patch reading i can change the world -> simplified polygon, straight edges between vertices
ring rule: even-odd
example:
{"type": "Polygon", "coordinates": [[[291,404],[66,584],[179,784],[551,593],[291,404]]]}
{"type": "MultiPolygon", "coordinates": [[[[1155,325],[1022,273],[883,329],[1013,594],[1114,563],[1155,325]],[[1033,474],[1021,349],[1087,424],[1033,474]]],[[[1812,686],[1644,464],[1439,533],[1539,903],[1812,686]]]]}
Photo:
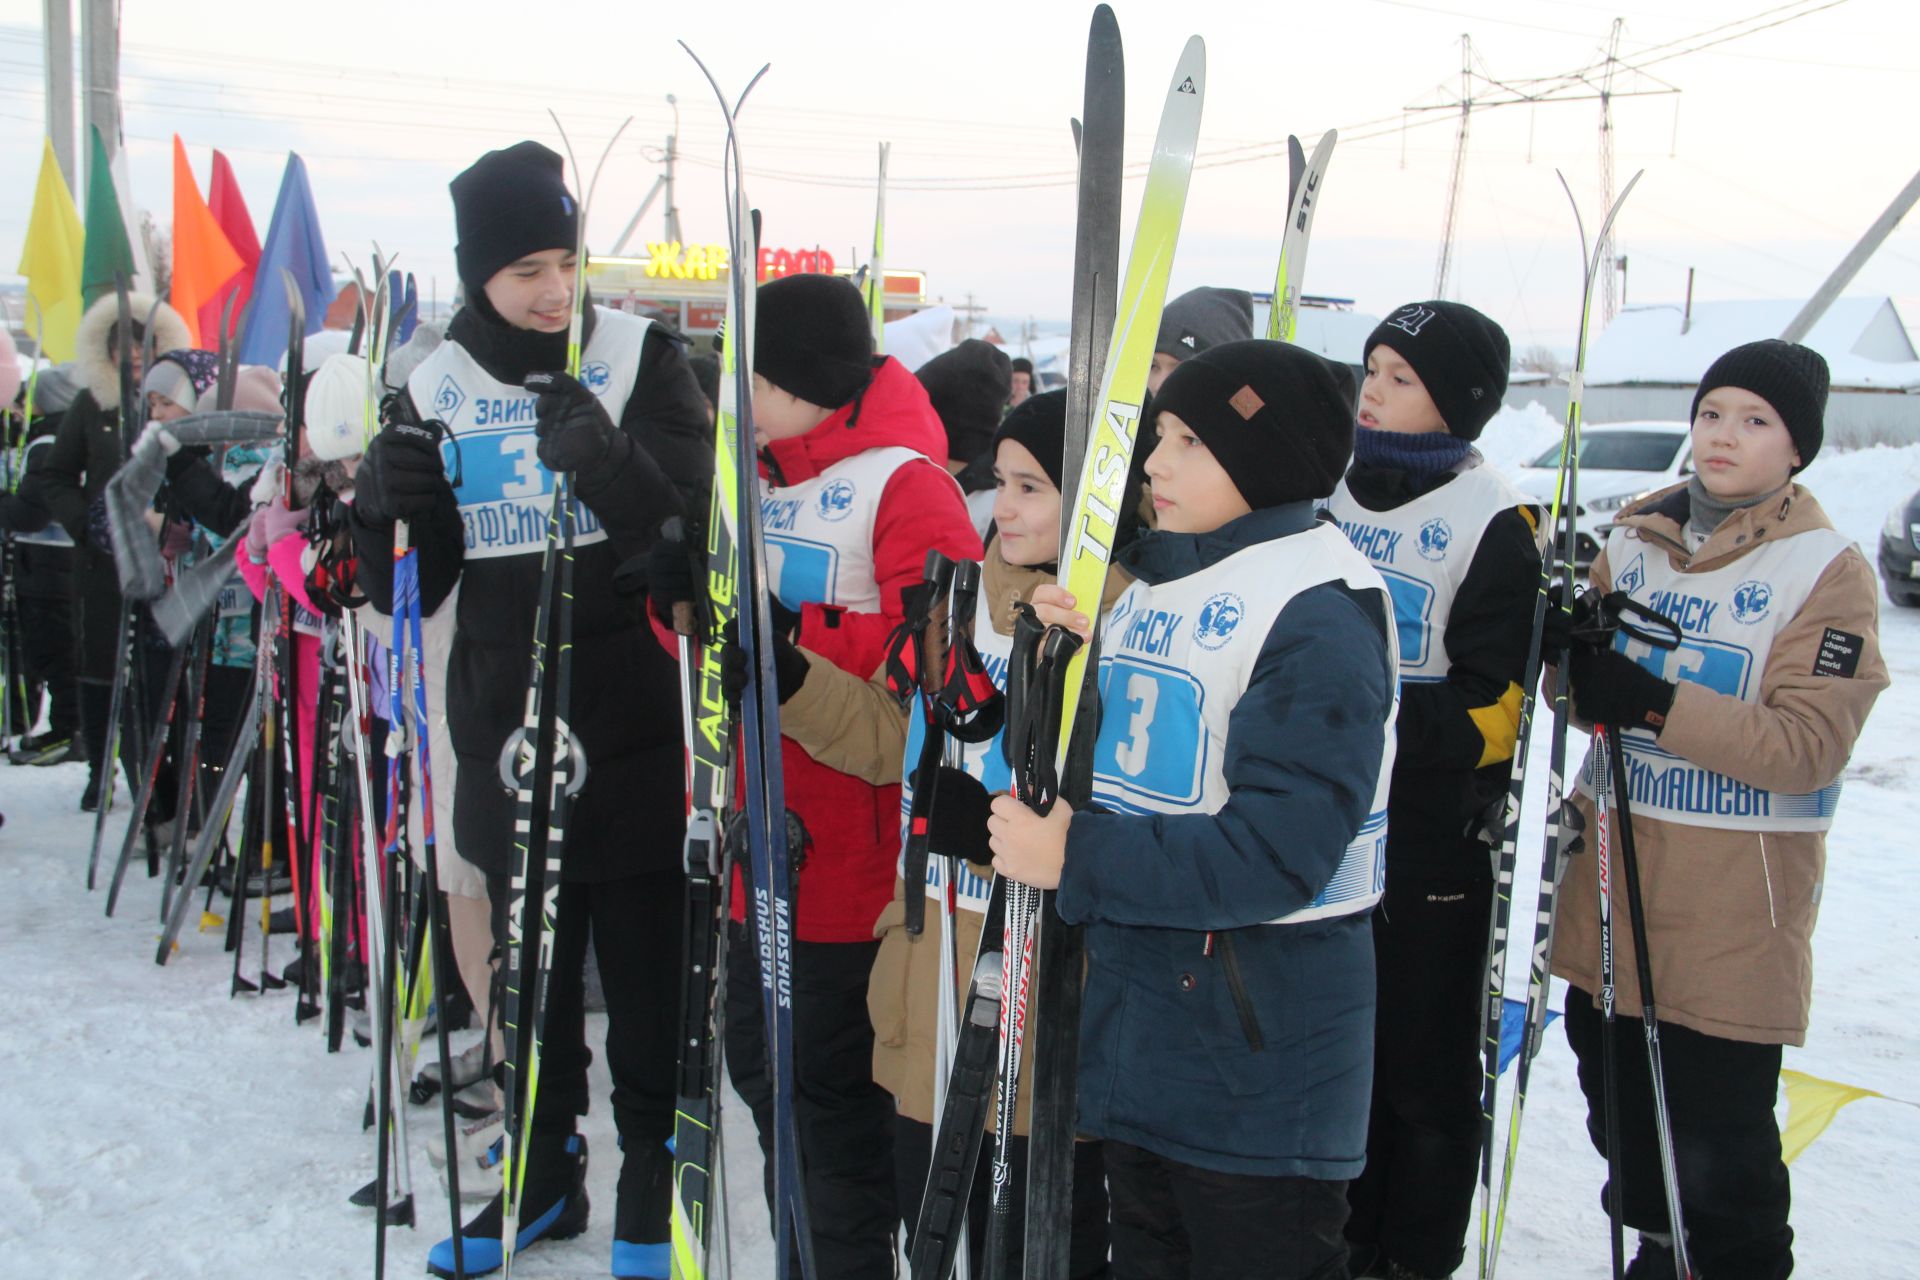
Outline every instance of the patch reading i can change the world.
{"type": "Polygon", "coordinates": [[[1851,678],[1855,676],[1863,647],[1863,637],[1828,627],[1824,632],[1815,660],[1813,674],[1820,676],[1851,678]]]}

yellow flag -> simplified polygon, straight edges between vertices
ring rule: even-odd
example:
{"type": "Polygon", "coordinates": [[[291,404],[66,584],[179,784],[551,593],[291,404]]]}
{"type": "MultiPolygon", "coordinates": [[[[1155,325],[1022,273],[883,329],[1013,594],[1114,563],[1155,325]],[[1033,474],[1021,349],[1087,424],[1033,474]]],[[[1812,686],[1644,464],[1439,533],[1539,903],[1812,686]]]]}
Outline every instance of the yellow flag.
{"type": "Polygon", "coordinates": [[[1824,1131],[1844,1106],[1861,1098],[1885,1096],[1875,1091],[1815,1077],[1789,1069],[1782,1069],[1781,1079],[1788,1101],[1788,1120],[1781,1134],[1783,1162],[1789,1164],[1824,1131]]]}
{"type": "Polygon", "coordinates": [[[50,139],[46,139],[23,251],[17,271],[28,279],[27,330],[36,337],[44,354],[55,362],[74,359],[76,331],[83,311],[82,286],[83,224],[60,170],[50,139]]]}

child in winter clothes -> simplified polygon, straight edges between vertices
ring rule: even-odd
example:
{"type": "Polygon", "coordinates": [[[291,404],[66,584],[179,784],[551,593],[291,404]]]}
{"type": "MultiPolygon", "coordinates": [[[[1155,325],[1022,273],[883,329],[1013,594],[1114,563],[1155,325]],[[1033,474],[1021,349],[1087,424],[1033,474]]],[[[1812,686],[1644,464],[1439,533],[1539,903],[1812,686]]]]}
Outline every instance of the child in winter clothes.
{"type": "MultiPolygon", "coordinates": [[[[874,927],[881,940],[867,1000],[875,1033],[874,1078],[895,1095],[895,1155],[900,1213],[911,1238],[928,1179],[937,1113],[934,1103],[940,1002],[962,1000],[982,945],[990,875],[986,822],[990,791],[1005,790],[1009,782],[1001,736],[964,745],[961,767],[941,766],[931,828],[931,852],[924,891],[928,903],[921,935],[906,930],[906,882],[896,879],[895,897],[874,927]],[[951,988],[940,987],[948,856],[965,859],[955,884],[955,969],[951,988]]],[[[1016,606],[1057,576],[1066,393],[1057,391],[1027,398],[1008,415],[992,438],[995,534],[987,545],[972,636],[988,675],[1004,686],[1016,606]]],[[[822,761],[882,785],[904,781],[902,815],[910,811],[925,725],[918,714],[903,720],[882,670],[863,683],[851,673],[815,663],[806,684],[783,708],[783,731],[822,761]]],[[[1106,1197],[1098,1143],[1081,1143],[1077,1148],[1071,1274],[1079,1280],[1107,1274],[1106,1197]]],[[[980,1162],[969,1202],[975,1259],[984,1246],[989,1164],[980,1162]]],[[[1014,1241],[1025,1198],[1025,1138],[1015,1139],[1014,1241]]],[[[1032,1060],[1024,1057],[1016,1133],[1024,1136],[1029,1120],[1032,1060]]],[[[1105,603],[1108,607],[1131,579],[1117,571],[1108,580],[1105,603]]],[[[1019,1276],[1022,1260],[1016,1251],[1008,1275],[1019,1276]]],[[[997,929],[986,948],[999,946],[997,929]]]]}
{"type": "MultiPolygon", "coordinates": [[[[1087,927],[1088,971],[1081,1033],[1078,1130],[1105,1141],[1115,1277],[1178,1275],[1296,1277],[1345,1275],[1345,1184],[1363,1165],[1375,991],[1368,913],[1379,894],[1397,679],[1392,606],[1380,576],[1312,506],[1332,493],[1351,455],[1352,379],[1347,368],[1287,344],[1248,340],[1211,348],[1181,363],[1154,396],[1156,445],[1145,466],[1159,523],[1117,561],[1135,577],[1106,626],[1093,806],[1078,815],[1062,802],[1043,817],[1008,796],[994,800],[989,827],[996,871],[1039,888],[1056,888],[1059,915],[1087,927]]],[[[1035,590],[1044,617],[1085,633],[1088,619],[1060,587],[1035,590]]]]}
{"type": "MultiPolygon", "coordinates": [[[[945,470],[946,438],[922,386],[895,358],[873,356],[870,324],[857,288],[837,277],[801,274],[769,282],[757,292],[752,419],[763,467],[760,495],[772,576],[780,698],[785,702],[801,693],[822,664],[865,677],[882,664],[890,634],[902,619],[902,591],[922,581],[927,551],[976,560],[982,552],[957,486],[945,470]]],[[[872,1075],[873,1035],[865,1001],[875,954],[874,925],[891,898],[900,837],[898,785],[878,786],[824,763],[788,736],[781,751],[787,800],[812,838],[798,876],[793,976],[794,1070],[799,1138],[818,1274],[840,1277],[893,1277],[896,1255],[892,1148],[893,1102],[872,1075]]],[[[758,950],[738,878],[727,974],[726,1055],[733,1083],[751,1107],[765,1151],[771,1151],[773,1083],[767,1075],[758,950]]],[[[651,607],[659,617],[692,594],[685,548],[663,543],[649,565],[651,607]]]]}
{"type": "MultiPolygon", "coordinates": [[[[1678,650],[1657,650],[1618,633],[1607,646],[1574,640],[1567,652],[1573,709],[1579,719],[1620,729],[1631,779],[1612,778],[1613,796],[1626,787],[1638,855],[1684,1226],[1694,1275],[1777,1280],[1793,1271],[1788,1184],[1774,1112],[1783,1045],[1804,1044],[1811,996],[1811,940],[1824,878],[1825,836],[1840,798],[1840,774],[1888,673],[1878,646],[1876,578],[1861,551],[1836,531],[1810,492],[1791,479],[1820,449],[1829,376],[1824,360],[1809,348],[1770,339],[1731,349],[1706,372],[1693,401],[1694,476],[1624,509],[1590,571],[1595,592],[1619,592],[1674,619],[1684,634],[1678,650]]],[[[1673,1274],[1671,1227],[1664,1199],[1622,875],[1613,874],[1621,1159],[1626,1223],[1642,1233],[1631,1276],[1673,1274]]],[[[1588,1135],[1604,1153],[1606,1127],[1600,1058],[1598,890],[1591,860],[1573,858],[1560,888],[1554,972],[1570,982],[1564,1021],[1588,1104],[1588,1135]]],[[[1585,852],[1595,845],[1591,754],[1572,804],[1585,825],[1585,852]]]]}
{"type": "Polygon", "coordinates": [[[1349,1236],[1360,1275],[1450,1276],[1462,1259],[1480,1149],[1480,1035],[1492,886],[1487,820],[1497,821],[1512,761],[1540,567],[1541,514],[1472,447],[1506,390],[1509,346],[1500,326],[1463,304],[1430,300],[1398,308],[1367,338],[1353,464],[1328,504],[1345,533],[1384,576],[1395,605],[1402,682],[1389,810],[1386,890],[1372,923],[1378,978],[1373,1095],[1366,1170],[1349,1187],[1349,1236]]]}
{"type": "Polygon", "coordinates": [[[1242,290],[1214,287],[1200,287],[1189,291],[1165,305],[1148,377],[1148,392],[1156,394],[1171,371],[1184,361],[1214,346],[1253,338],[1252,295],[1242,290]]]}
{"type": "MultiPolygon", "coordinates": [[[[681,931],[683,792],[676,667],[651,639],[639,608],[612,589],[615,568],[647,550],[666,519],[687,514],[686,498],[704,486],[711,464],[712,424],[675,334],[640,317],[585,305],[579,380],[566,376],[580,212],[557,153],[530,141],[483,155],[451,183],[463,297],[445,338],[382,409],[386,424],[364,453],[349,514],[360,588],[379,612],[391,609],[394,523],[406,519],[418,559],[423,614],[435,612],[459,585],[445,691],[455,765],[454,821],[461,853],[486,872],[503,940],[514,839],[513,797],[498,782],[502,745],[522,727],[544,538],[559,473],[569,473],[580,527],[574,542],[572,693],[567,726],[585,753],[589,773],[570,810],[553,933],[540,1077],[526,1162],[518,1247],[580,1233],[588,1223],[585,1141],[574,1130],[589,1101],[582,976],[589,940],[605,983],[613,1113],[624,1147],[614,1220],[612,1270],[622,1278],[666,1275],[681,931]]],[[[497,1197],[462,1229],[464,1268],[473,1276],[500,1266],[503,1204],[497,1197]]],[[[429,1252],[429,1270],[454,1274],[451,1239],[429,1252]]],[[[524,901],[539,902],[538,863],[530,868],[524,901]]],[[[524,947],[538,946],[537,912],[530,912],[524,947]]]]}

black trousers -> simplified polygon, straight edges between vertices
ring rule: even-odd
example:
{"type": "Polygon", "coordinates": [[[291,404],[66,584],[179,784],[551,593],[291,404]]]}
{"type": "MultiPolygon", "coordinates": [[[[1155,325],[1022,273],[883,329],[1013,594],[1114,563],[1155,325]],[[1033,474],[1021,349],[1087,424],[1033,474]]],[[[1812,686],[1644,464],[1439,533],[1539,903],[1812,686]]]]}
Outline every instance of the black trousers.
{"type": "MultiPolygon", "coordinates": [[[[1660,1028],[1665,1088],[1672,1125],[1681,1204],[1690,1256],[1697,1274],[1712,1280],[1781,1280],[1793,1271],[1790,1186],[1774,1114],[1782,1056],[1781,1046],[1731,1041],[1664,1022],[1660,1028]]],[[[1643,1027],[1638,1015],[1615,1020],[1624,1221],[1634,1231],[1670,1232],[1659,1159],[1643,1027]]],[[[1597,1151],[1606,1154],[1606,1120],[1602,1071],[1602,1018],[1588,992],[1569,988],[1564,1021],[1588,1107],[1588,1133],[1597,1151]]]]}
{"type": "MultiPolygon", "coordinates": [[[[53,740],[72,739],[79,727],[80,717],[75,671],[71,602],[67,598],[21,597],[16,601],[20,630],[18,641],[21,661],[31,686],[45,687],[49,695],[49,735],[53,740]]],[[[38,697],[30,697],[27,713],[30,718],[37,713],[38,697]]],[[[20,732],[31,728],[30,721],[20,732]]]]}
{"type": "Polygon", "coordinates": [[[1344,1182],[1224,1173],[1190,1166],[1118,1141],[1103,1144],[1112,1215],[1113,1278],[1128,1280],[1346,1280],[1348,1252],[1342,1229],[1348,1214],[1344,1182]]]}
{"type": "MultiPolygon", "coordinates": [[[[678,1042],[677,1027],[684,877],[674,869],[603,882],[561,884],[544,1018],[539,1090],[533,1127],[544,1134],[570,1134],[589,1107],[588,1067],[593,1057],[585,1042],[583,968],[590,939],[606,992],[608,1024],[605,1042],[615,1123],[628,1160],[654,1169],[674,1127],[678,1042]]],[[[622,1205],[620,1217],[633,1243],[656,1243],[668,1240],[669,1181],[648,1179],[651,1189],[643,1206],[622,1205]]],[[[488,876],[498,943],[506,937],[507,878],[488,876]]],[[[536,938],[524,939],[530,952],[536,938]]]]}
{"type": "Polygon", "coordinates": [[[1365,1170],[1347,1189],[1352,1215],[1345,1230],[1358,1259],[1379,1254],[1423,1275],[1448,1276],[1460,1265],[1477,1183],[1481,1138],[1481,1016],[1486,980],[1486,948],[1492,900],[1490,873],[1453,879],[1389,870],[1385,896],[1372,921],[1378,976],[1375,1067],[1365,1170]]]}
{"type": "MultiPolygon", "coordinates": [[[[897,1254],[893,1140],[895,1113],[892,1095],[872,1080],[873,1032],[865,999],[879,942],[815,943],[794,942],[792,1004],[795,1113],[817,1276],[846,1280],[893,1280],[897,1254]]],[[[752,1111],[764,1155],[763,1180],[770,1212],[773,1200],[774,1082],[769,1073],[757,950],[752,923],[729,927],[725,1046],[729,1078],[752,1111]]]]}
{"type": "MultiPolygon", "coordinates": [[[[1103,1142],[1075,1142],[1068,1272],[1072,1280],[1104,1280],[1112,1274],[1109,1264],[1110,1242],[1103,1142]]],[[[931,1163],[933,1126],[899,1116],[895,1128],[895,1161],[898,1203],[907,1234],[909,1253],[931,1163]]],[[[968,1204],[968,1245],[975,1272],[982,1271],[991,1193],[991,1158],[994,1136],[987,1134],[968,1204]]],[[[1011,1145],[1012,1251],[1003,1274],[1011,1280],[1022,1278],[1024,1261],[1027,1139],[1015,1136],[1011,1145]]]]}

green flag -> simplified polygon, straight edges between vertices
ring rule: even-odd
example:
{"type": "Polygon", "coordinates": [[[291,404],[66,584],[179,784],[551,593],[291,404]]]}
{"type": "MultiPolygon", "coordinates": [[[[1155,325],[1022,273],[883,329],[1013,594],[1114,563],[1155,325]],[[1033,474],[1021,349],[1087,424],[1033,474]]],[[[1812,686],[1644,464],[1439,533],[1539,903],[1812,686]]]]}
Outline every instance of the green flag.
{"type": "Polygon", "coordinates": [[[116,274],[124,274],[131,282],[137,274],[137,265],[132,251],[102,136],[97,126],[91,128],[91,148],[86,189],[85,237],[81,279],[85,303],[89,305],[100,297],[114,292],[116,274]]]}

